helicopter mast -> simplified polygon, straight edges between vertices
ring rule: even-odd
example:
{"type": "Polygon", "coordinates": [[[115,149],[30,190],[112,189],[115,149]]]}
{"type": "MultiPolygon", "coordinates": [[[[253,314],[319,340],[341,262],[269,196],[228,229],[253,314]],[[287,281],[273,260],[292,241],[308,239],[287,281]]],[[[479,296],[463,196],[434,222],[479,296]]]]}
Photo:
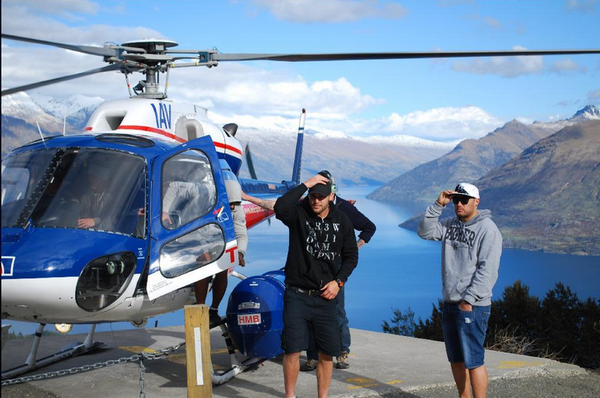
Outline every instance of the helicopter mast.
{"type": "Polygon", "coordinates": [[[145,66],[141,71],[145,76],[145,80],[141,80],[133,89],[137,97],[151,99],[167,99],[166,88],[164,93],[160,91],[160,87],[158,75],[161,72],[168,71],[168,63],[172,61],[172,57],[165,54],[167,48],[178,46],[176,42],[168,40],[158,39],[147,39],[143,40],[122,43],[122,47],[140,49],[142,53],[130,55],[129,60],[137,61],[145,66]]]}

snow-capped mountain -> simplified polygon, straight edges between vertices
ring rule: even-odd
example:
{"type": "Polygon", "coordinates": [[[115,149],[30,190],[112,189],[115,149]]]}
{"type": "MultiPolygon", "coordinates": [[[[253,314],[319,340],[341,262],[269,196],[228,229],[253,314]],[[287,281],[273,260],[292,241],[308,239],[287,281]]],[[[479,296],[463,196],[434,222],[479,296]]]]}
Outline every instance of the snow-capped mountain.
{"type": "Polygon", "coordinates": [[[362,138],[354,138],[357,140],[374,144],[393,145],[429,148],[437,148],[446,150],[450,150],[456,146],[461,140],[449,142],[441,142],[428,140],[412,136],[404,135],[397,135],[393,136],[373,136],[362,138]]]}
{"type": "Polygon", "coordinates": [[[598,107],[592,106],[587,106],[568,119],[547,123],[536,122],[528,125],[516,120],[510,121],[500,128],[477,140],[464,140],[451,151],[439,158],[423,164],[395,178],[367,196],[371,199],[394,202],[416,202],[431,203],[437,196],[441,190],[451,187],[458,181],[474,182],[492,170],[505,164],[524,150],[542,139],[547,137],[564,128],[576,125],[589,120],[600,119],[598,107]]]}
{"type": "MultiPolygon", "coordinates": [[[[368,184],[380,184],[392,178],[400,172],[406,171],[422,163],[442,155],[452,148],[451,146],[439,145],[411,145],[410,141],[394,140],[383,140],[351,137],[346,135],[323,133],[312,130],[306,130],[304,140],[302,178],[307,178],[321,170],[326,169],[332,173],[339,185],[368,184]]],[[[291,168],[295,151],[296,132],[292,131],[267,132],[241,128],[238,132],[237,136],[244,146],[248,144],[251,150],[258,178],[266,180],[279,180],[291,178],[291,168]]],[[[247,170],[242,168],[242,176],[249,177],[247,170]]]]}
{"type": "Polygon", "coordinates": [[[93,108],[94,109],[104,101],[104,99],[97,97],[88,97],[81,95],[73,95],[66,100],[60,101],[53,98],[37,94],[33,94],[29,97],[48,113],[60,119],[79,113],[83,109],[93,108]]]}
{"type": "MultiPolygon", "coordinates": [[[[378,184],[386,182],[419,165],[437,158],[451,151],[459,142],[439,142],[426,140],[406,135],[355,137],[339,132],[310,129],[305,130],[305,142],[303,168],[303,177],[326,168],[332,172],[340,184],[378,184]]],[[[2,157],[14,148],[39,137],[36,120],[44,135],[61,134],[64,126],[67,134],[81,131],[92,112],[104,99],[97,97],[74,96],[64,101],[38,95],[31,97],[24,92],[2,98],[2,157]]],[[[243,145],[250,144],[259,178],[267,180],[289,179],[295,146],[296,131],[277,121],[270,122],[264,127],[248,127],[252,122],[241,117],[232,119],[240,125],[237,136],[243,145]]],[[[573,118],[551,123],[534,123],[530,128],[549,131],[544,136],[574,123],[583,118],[598,118],[600,113],[597,107],[589,106],[578,112],[573,118]]],[[[241,175],[250,176],[244,167],[241,175]]]]}
{"type": "Polygon", "coordinates": [[[2,157],[6,156],[13,149],[33,140],[40,139],[40,133],[45,137],[62,134],[64,130],[67,134],[81,131],[91,113],[103,100],[99,98],[92,98],[80,96],[75,96],[65,101],[57,101],[47,97],[39,96],[31,96],[22,92],[2,97],[2,157]]]}
{"type": "Polygon", "coordinates": [[[578,122],[586,120],[600,120],[600,108],[593,105],[588,105],[582,109],[577,112],[570,120],[574,121],[578,121],[578,122]]]}
{"type": "Polygon", "coordinates": [[[600,108],[594,105],[588,105],[583,108],[575,113],[572,117],[567,119],[550,122],[543,122],[537,121],[532,124],[535,126],[554,131],[557,131],[563,128],[568,127],[581,122],[588,120],[600,120],[600,108]]]}
{"type": "MultiPolygon", "coordinates": [[[[407,170],[444,154],[452,148],[454,144],[434,142],[407,136],[385,137],[378,136],[357,138],[338,132],[307,129],[305,133],[305,143],[303,165],[303,175],[307,176],[325,168],[334,173],[339,184],[375,184],[382,183],[407,170]]],[[[35,139],[39,139],[39,134],[35,122],[38,121],[45,136],[62,133],[66,116],[66,134],[80,132],[91,113],[103,100],[81,96],[74,96],[65,101],[61,101],[38,95],[31,97],[23,92],[13,96],[8,96],[2,101],[3,107],[2,141],[2,152],[3,156],[16,147],[35,139]]],[[[244,145],[249,144],[251,148],[259,178],[267,180],[290,179],[297,132],[281,121],[275,121],[256,127],[245,127],[253,124],[240,116],[238,123],[241,125],[237,136],[244,145]]],[[[248,171],[244,168],[241,175],[249,176],[248,171]]]]}
{"type": "Polygon", "coordinates": [[[39,105],[30,97],[25,93],[21,92],[13,95],[2,97],[2,115],[11,117],[22,120],[26,122],[35,125],[36,121],[45,128],[50,131],[58,131],[59,127],[62,128],[62,121],[52,115],[47,113],[44,108],[39,105]]]}

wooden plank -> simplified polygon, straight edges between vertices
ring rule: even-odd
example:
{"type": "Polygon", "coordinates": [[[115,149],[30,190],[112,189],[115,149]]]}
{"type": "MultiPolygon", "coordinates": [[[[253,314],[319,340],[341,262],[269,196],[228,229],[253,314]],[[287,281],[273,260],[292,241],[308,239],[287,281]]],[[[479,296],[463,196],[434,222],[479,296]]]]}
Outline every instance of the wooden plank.
{"type": "Polygon", "coordinates": [[[187,375],[187,398],[212,398],[212,373],[210,339],[209,314],[209,308],[205,305],[189,305],[184,307],[186,349],[187,375]]]}

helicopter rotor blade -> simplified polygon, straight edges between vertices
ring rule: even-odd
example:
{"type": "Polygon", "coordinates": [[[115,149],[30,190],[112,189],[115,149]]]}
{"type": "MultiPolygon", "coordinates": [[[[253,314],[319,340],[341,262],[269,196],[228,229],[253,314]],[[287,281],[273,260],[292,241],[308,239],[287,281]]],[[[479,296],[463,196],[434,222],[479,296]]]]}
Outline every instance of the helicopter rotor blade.
{"type": "Polygon", "coordinates": [[[600,54],[600,49],[558,50],[521,50],[499,51],[403,52],[327,53],[266,54],[254,53],[220,53],[216,50],[188,50],[169,49],[178,43],[162,40],[135,42],[128,42],[123,45],[106,45],[102,47],[92,46],[74,45],[1,33],[1,38],[52,46],[87,54],[102,56],[105,62],[110,62],[110,66],[2,91],[2,96],[10,94],[106,71],[121,69],[125,73],[129,73],[135,70],[154,69],[164,72],[171,68],[206,66],[210,68],[217,65],[220,61],[247,61],[260,60],[290,62],[334,61],[402,59],[418,59],[519,56],[568,55],[593,54],[600,54]],[[183,60],[193,60],[193,62],[175,62],[183,60]]]}
{"type": "Polygon", "coordinates": [[[1,36],[2,38],[7,39],[26,42],[37,44],[47,45],[57,47],[82,53],[100,56],[111,57],[117,57],[119,54],[119,50],[115,48],[99,47],[94,46],[74,45],[63,43],[49,41],[13,35],[6,34],[2,33],[1,36]]]}
{"type": "Polygon", "coordinates": [[[13,94],[21,91],[25,91],[36,88],[45,86],[86,76],[99,73],[111,71],[118,70],[122,68],[122,66],[117,64],[113,64],[100,68],[98,68],[75,74],[47,80],[39,82],[4,90],[2,90],[1,95],[2,96],[13,94]]]}
{"type": "Polygon", "coordinates": [[[254,54],[250,53],[228,54],[219,53],[213,54],[212,59],[216,61],[239,61],[262,60],[292,62],[327,61],[362,60],[395,59],[445,58],[484,57],[509,56],[571,55],[586,54],[600,54],[600,49],[584,49],[582,50],[521,50],[499,51],[471,51],[449,52],[383,52],[361,53],[324,53],[302,54],[254,54]]]}

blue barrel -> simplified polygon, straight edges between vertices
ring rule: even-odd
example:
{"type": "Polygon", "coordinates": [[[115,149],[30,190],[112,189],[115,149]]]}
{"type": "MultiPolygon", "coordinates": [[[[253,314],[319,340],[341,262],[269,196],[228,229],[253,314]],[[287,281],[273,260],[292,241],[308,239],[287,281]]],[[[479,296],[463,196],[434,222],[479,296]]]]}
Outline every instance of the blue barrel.
{"type": "Polygon", "coordinates": [[[283,270],[273,270],[275,271],[270,271],[263,274],[263,276],[273,277],[281,282],[285,285],[285,271],[283,270]]]}
{"type": "Polygon", "coordinates": [[[247,278],[239,283],[232,292],[229,298],[227,309],[227,320],[229,332],[236,348],[246,357],[272,358],[282,353],[281,344],[281,336],[283,329],[283,299],[285,288],[283,281],[269,275],[261,275],[247,278]]]}

